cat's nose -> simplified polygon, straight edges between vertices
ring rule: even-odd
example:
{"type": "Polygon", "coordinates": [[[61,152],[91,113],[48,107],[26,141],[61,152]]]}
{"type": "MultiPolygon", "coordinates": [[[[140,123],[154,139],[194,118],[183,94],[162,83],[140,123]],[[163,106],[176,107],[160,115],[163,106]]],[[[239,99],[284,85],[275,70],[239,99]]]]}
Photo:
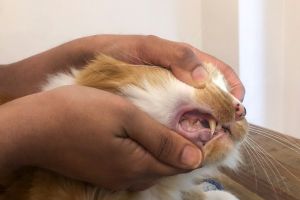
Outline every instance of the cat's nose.
{"type": "Polygon", "coordinates": [[[246,109],[241,103],[237,102],[234,104],[235,112],[235,120],[240,120],[244,118],[246,114],[246,109]]]}

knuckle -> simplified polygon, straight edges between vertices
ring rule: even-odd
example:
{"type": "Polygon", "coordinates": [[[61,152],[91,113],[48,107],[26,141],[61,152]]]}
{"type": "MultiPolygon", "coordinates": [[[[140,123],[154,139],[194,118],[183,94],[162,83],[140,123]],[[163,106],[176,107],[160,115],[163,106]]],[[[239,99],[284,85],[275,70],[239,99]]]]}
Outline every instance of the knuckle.
{"type": "Polygon", "coordinates": [[[122,114],[123,119],[126,123],[130,123],[131,121],[135,119],[136,113],[136,109],[137,109],[134,105],[129,102],[125,102],[121,107],[120,105],[121,116],[122,114]]]}
{"type": "Polygon", "coordinates": [[[193,50],[189,47],[185,45],[180,45],[177,49],[175,53],[176,58],[179,60],[183,61],[190,60],[194,58],[195,58],[195,54],[193,50]]]}
{"type": "Polygon", "coordinates": [[[140,47],[139,51],[141,51],[145,54],[146,54],[150,53],[147,51],[150,51],[151,52],[155,46],[160,46],[164,44],[163,39],[157,36],[153,35],[147,35],[142,37],[144,38],[141,40],[140,47]]]}
{"type": "Polygon", "coordinates": [[[120,97],[120,98],[115,99],[114,102],[112,102],[114,105],[114,109],[115,107],[116,113],[117,111],[119,115],[126,117],[132,113],[133,113],[133,105],[128,101],[120,97]]]}
{"type": "Polygon", "coordinates": [[[135,111],[134,105],[127,100],[121,97],[117,98],[113,98],[109,100],[111,102],[109,102],[111,109],[111,111],[115,117],[115,122],[123,127],[127,127],[129,123],[130,124],[131,124],[136,112],[135,111]]]}
{"type": "Polygon", "coordinates": [[[194,47],[188,43],[184,42],[182,42],[180,43],[184,46],[192,49],[194,47]]]}
{"type": "Polygon", "coordinates": [[[160,40],[161,38],[155,35],[147,35],[145,36],[146,40],[152,41],[155,40],[160,40]]]}

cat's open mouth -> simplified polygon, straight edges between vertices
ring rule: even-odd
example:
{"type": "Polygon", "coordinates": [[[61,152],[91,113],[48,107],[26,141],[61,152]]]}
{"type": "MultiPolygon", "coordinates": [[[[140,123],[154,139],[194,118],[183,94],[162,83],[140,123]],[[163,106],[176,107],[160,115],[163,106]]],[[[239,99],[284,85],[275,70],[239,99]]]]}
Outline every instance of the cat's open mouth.
{"type": "Polygon", "coordinates": [[[207,113],[203,113],[196,109],[191,110],[187,111],[180,115],[176,126],[177,131],[185,137],[193,142],[202,148],[203,146],[213,139],[221,136],[226,134],[230,134],[230,130],[224,126],[223,126],[219,123],[217,121],[212,115],[207,113]]]}

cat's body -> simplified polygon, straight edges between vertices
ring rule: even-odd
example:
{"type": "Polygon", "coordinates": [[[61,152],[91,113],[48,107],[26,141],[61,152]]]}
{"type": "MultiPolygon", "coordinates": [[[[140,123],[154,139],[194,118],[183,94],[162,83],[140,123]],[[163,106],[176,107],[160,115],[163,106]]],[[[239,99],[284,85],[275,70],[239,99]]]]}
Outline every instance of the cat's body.
{"type": "Polygon", "coordinates": [[[49,78],[48,83],[43,86],[43,90],[49,90],[60,86],[76,84],[98,88],[124,96],[152,117],[170,128],[178,132],[198,145],[202,150],[204,158],[203,167],[188,173],[165,178],[149,189],[139,192],[131,192],[123,191],[114,193],[103,189],[94,187],[83,182],[72,180],[50,172],[41,170],[31,170],[24,173],[12,185],[0,200],[8,199],[17,200],[107,200],[115,199],[120,200],[134,199],[132,200],[156,200],[160,199],[185,200],[193,199],[206,200],[224,199],[233,200],[237,198],[227,192],[221,191],[210,191],[204,192],[200,182],[206,178],[216,176],[218,166],[224,166],[235,168],[240,158],[238,148],[247,131],[247,123],[245,119],[237,120],[237,113],[235,105],[239,103],[233,96],[229,94],[227,86],[220,72],[214,67],[209,65],[205,66],[209,73],[209,77],[206,81],[204,88],[196,89],[178,80],[167,70],[157,67],[130,65],[102,55],[79,71],[73,70],[71,74],[64,73],[53,75],[49,78]]]}

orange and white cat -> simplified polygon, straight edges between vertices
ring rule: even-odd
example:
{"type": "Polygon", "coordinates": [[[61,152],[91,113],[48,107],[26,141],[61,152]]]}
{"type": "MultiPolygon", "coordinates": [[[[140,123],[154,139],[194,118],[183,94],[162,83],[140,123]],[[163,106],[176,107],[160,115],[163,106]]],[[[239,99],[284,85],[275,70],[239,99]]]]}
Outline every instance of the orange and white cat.
{"type": "Polygon", "coordinates": [[[41,89],[48,90],[65,85],[77,84],[96,88],[122,95],[159,122],[169,127],[193,142],[202,150],[204,158],[202,167],[191,172],[162,179],[157,184],[146,190],[138,192],[130,192],[124,191],[112,192],[77,181],[43,170],[32,170],[20,178],[19,183],[1,198],[10,197],[10,199],[41,200],[109,200],[113,199],[122,200],[132,199],[137,200],[210,200],[236,200],[237,198],[228,192],[215,190],[211,191],[205,191],[200,183],[206,178],[216,176],[218,167],[223,166],[235,169],[240,161],[239,147],[247,133],[248,125],[244,118],[245,110],[241,103],[229,93],[229,88],[221,73],[211,64],[204,65],[209,75],[203,87],[198,89],[185,84],[174,77],[171,72],[160,67],[128,64],[100,54],[95,60],[91,62],[81,70],[72,70],[72,73],[61,73],[49,76],[48,82],[41,89]]]}

